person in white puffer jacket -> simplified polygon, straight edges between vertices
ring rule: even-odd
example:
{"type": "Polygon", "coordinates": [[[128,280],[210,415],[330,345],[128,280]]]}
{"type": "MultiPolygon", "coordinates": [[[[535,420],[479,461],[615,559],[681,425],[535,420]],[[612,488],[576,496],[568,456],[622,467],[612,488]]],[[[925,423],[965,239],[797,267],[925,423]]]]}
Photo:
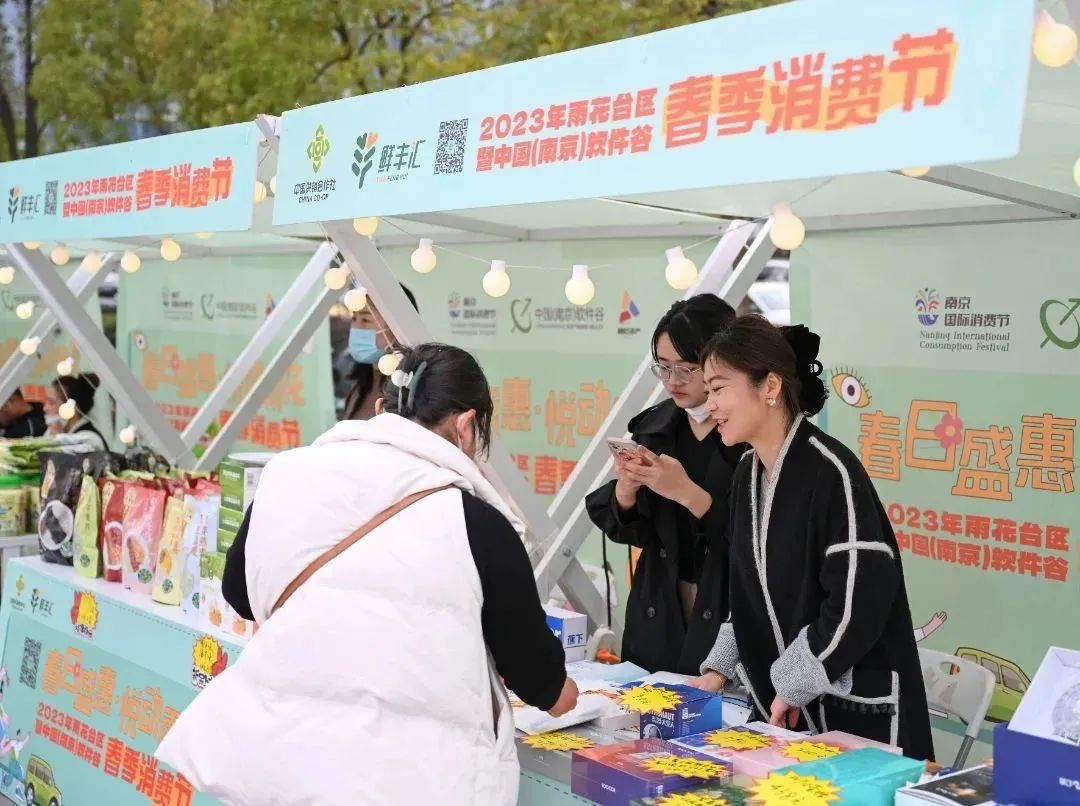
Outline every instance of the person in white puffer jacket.
{"type": "Polygon", "coordinates": [[[341,422],[309,447],[282,453],[267,464],[240,533],[228,555],[223,590],[236,611],[259,622],[260,630],[234,664],[211,683],[180,716],[155,753],[201,790],[229,804],[422,804],[510,806],[516,802],[519,775],[509,703],[503,681],[526,703],[560,716],[575,707],[578,689],[566,675],[563,647],[547,627],[522,538],[523,528],[472,460],[488,446],[493,408],[489,385],[474,357],[459,349],[430,343],[406,352],[372,420],[341,422]],[[279,597],[312,562],[383,511],[415,493],[443,488],[394,515],[320,568],[275,612],[279,597]]]}

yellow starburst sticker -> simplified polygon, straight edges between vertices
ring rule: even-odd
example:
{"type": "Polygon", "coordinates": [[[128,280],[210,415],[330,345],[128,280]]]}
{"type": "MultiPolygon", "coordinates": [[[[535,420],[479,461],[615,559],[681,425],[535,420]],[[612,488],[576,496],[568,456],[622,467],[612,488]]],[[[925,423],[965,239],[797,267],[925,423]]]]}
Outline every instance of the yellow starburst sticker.
{"type": "Polygon", "coordinates": [[[747,731],[727,730],[718,730],[705,735],[705,742],[711,746],[738,751],[747,751],[756,750],[768,747],[774,744],[775,740],[771,737],[747,731]]]}
{"type": "Polygon", "coordinates": [[[830,758],[841,754],[843,750],[839,747],[820,742],[801,741],[789,744],[782,748],[782,752],[787,756],[799,762],[806,762],[830,758]]]}
{"type": "Polygon", "coordinates": [[[639,685],[631,688],[622,693],[621,702],[624,708],[631,711],[642,713],[659,713],[676,708],[682,701],[682,696],[675,691],[650,685],[639,685]]]}
{"type": "Polygon", "coordinates": [[[661,754],[648,759],[643,764],[644,768],[654,772],[686,778],[697,778],[707,780],[723,777],[728,774],[728,768],[719,763],[704,760],[690,757],[680,757],[669,754],[661,754]]]}
{"type": "Polygon", "coordinates": [[[728,806],[728,801],[723,798],[707,794],[687,793],[675,793],[665,796],[657,801],[658,806],[728,806]]]}
{"type": "Polygon", "coordinates": [[[763,806],[826,806],[839,800],[840,791],[833,783],[811,776],[801,775],[795,772],[789,772],[784,774],[772,773],[767,778],[757,782],[752,791],[753,798],[763,806]]]}
{"type": "Polygon", "coordinates": [[[568,751],[581,750],[593,747],[595,743],[591,740],[565,731],[557,731],[549,733],[523,737],[522,742],[535,749],[553,751],[568,751]]]}
{"type": "Polygon", "coordinates": [[[526,707],[526,705],[523,701],[516,697],[510,695],[509,700],[511,707],[517,709],[526,707]]]}

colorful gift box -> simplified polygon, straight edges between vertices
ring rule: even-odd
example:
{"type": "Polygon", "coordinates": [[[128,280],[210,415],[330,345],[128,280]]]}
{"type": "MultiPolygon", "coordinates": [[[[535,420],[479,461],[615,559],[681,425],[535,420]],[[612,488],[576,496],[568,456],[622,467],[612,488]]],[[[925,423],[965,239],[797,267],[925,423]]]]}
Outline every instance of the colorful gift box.
{"type": "Polygon", "coordinates": [[[572,776],[572,759],[574,751],[615,744],[621,742],[611,732],[591,727],[581,726],[534,736],[520,734],[516,737],[517,755],[522,769],[533,772],[565,785],[570,785],[572,776]]]}
{"type": "MultiPolygon", "coordinates": [[[[781,755],[770,756],[771,764],[766,764],[761,758],[761,750],[777,751],[787,741],[747,726],[739,726],[682,737],[671,740],[674,745],[732,764],[734,774],[756,776],[780,767],[791,765],[792,759],[781,755]]],[[[794,734],[797,739],[805,738],[794,734]]]]}
{"type": "MultiPolygon", "coordinates": [[[[723,784],[710,786],[693,788],[677,793],[681,796],[685,796],[687,803],[723,803],[727,806],[743,806],[749,802],[749,791],[733,784],[723,784]]],[[[633,801],[631,806],[662,806],[668,796],[640,798],[633,801]]]]}
{"type": "Polygon", "coordinates": [[[812,737],[814,741],[838,746],[845,751],[850,751],[867,748],[875,748],[896,755],[901,755],[900,748],[839,731],[832,731],[812,737]]]}
{"type": "MultiPolygon", "coordinates": [[[[925,770],[925,762],[911,759],[873,747],[849,751],[833,757],[796,765],[779,770],[770,776],[789,777],[795,775],[827,782],[835,788],[840,798],[833,802],[841,806],[890,806],[894,803],[897,791],[918,781],[925,770]]],[[[756,798],[764,786],[767,792],[770,786],[768,777],[751,788],[756,798]]]]}
{"type": "MultiPolygon", "coordinates": [[[[636,688],[643,688],[667,693],[656,697],[656,703],[661,704],[664,697],[674,704],[651,711],[644,707],[638,708],[641,713],[640,734],[643,739],[656,738],[668,740],[716,729],[722,728],[723,699],[719,696],[685,685],[656,684],[645,687],[631,686],[623,691],[629,692],[636,688]]],[[[629,707],[635,707],[624,696],[624,702],[629,707]]]]}
{"type": "Polygon", "coordinates": [[[731,770],[729,765],[657,739],[643,739],[637,741],[578,751],[573,754],[571,786],[572,793],[605,806],[628,806],[635,799],[655,797],[696,787],[725,783],[730,780],[731,770]]]}

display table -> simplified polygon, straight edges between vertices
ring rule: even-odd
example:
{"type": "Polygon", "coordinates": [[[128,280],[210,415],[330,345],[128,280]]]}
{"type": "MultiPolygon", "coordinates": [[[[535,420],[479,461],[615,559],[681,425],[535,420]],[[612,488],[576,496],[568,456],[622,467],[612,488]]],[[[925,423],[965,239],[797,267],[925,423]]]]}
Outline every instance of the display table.
{"type": "MultiPolygon", "coordinates": [[[[19,806],[27,806],[30,786],[38,803],[91,804],[162,804],[168,806],[214,803],[214,799],[194,793],[188,784],[152,758],[155,747],[179,714],[204,686],[237,658],[243,646],[222,633],[207,633],[197,618],[124,589],[121,585],[77,576],[72,568],[47,564],[37,557],[19,557],[8,562],[0,618],[3,669],[7,672],[0,688],[0,746],[0,793],[19,806]]],[[[534,806],[584,802],[563,785],[531,773],[522,774],[520,803],[534,806]]]]}

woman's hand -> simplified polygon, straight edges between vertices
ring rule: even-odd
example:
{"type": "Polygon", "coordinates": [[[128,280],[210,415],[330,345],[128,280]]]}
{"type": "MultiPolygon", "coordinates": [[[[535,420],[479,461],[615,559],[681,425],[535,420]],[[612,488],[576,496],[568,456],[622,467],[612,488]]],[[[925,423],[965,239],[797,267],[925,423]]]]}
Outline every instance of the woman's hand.
{"type": "Polygon", "coordinates": [[[548,712],[552,717],[560,717],[573,710],[577,705],[578,696],[579,692],[576,684],[572,678],[567,677],[564,683],[559,697],[556,703],[548,712]]]}
{"type": "Polygon", "coordinates": [[[628,511],[636,507],[637,495],[643,483],[633,479],[628,472],[627,467],[638,464],[633,455],[621,451],[614,458],[614,462],[617,479],[615,494],[618,506],[624,511],[628,511]]]}
{"type": "Polygon", "coordinates": [[[625,472],[632,481],[647,487],[657,494],[684,506],[697,518],[702,518],[712,505],[711,496],[704,490],[692,482],[679,460],[667,455],[658,455],[641,446],[638,451],[641,462],[627,463],[625,472]]]}
{"type": "Polygon", "coordinates": [[[706,691],[715,694],[720,693],[724,688],[728,682],[725,676],[715,671],[709,670],[700,676],[686,680],[686,685],[706,691]]]}
{"type": "Polygon", "coordinates": [[[777,727],[792,729],[797,725],[800,713],[800,709],[789,705],[776,695],[771,707],[770,724],[777,727]]]}

